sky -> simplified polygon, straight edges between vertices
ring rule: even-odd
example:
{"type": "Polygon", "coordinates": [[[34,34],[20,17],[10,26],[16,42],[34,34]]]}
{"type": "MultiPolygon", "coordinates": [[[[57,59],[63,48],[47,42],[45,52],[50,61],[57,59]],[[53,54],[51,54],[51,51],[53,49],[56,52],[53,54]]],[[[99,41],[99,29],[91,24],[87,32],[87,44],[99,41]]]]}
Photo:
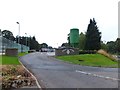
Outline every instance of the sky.
{"type": "Polygon", "coordinates": [[[98,27],[100,32],[102,32],[102,41],[106,42],[109,41],[115,41],[118,36],[118,1],[120,0],[0,0],[0,28],[2,31],[5,30],[10,30],[14,35],[15,36],[19,34],[18,31],[18,25],[16,22],[20,22],[20,35],[23,36],[35,36],[38,42],[41,43],[46,43],[50,46],[57,47],[61,45],[63,43],[68,42],[67,40],[67,36],[70,32],[70,29],[74,28],[78,28],[80,33],[81,32],[86,33],[87,29],[90,19],[95,18],[98,27]]]}

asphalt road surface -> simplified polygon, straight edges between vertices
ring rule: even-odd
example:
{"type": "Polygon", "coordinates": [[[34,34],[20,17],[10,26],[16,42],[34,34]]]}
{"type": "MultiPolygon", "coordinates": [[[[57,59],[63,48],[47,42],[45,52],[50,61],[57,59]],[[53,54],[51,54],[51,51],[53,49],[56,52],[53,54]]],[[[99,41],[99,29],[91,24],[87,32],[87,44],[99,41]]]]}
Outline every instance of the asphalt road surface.
{"type": "Polygon", "coordinates": [[[55,59],[55,58],[50,56],[53,54],[49,53],[35,52],[37,53],[31,53],[26,55],[22,57],[20,57],[20,60],[26,68],[30,70],[35,76],[40,84],[43,88],[118,88],[118,70],[114,68],[105,68],[91,67],[85,66],[75,65],[55,59]]]}

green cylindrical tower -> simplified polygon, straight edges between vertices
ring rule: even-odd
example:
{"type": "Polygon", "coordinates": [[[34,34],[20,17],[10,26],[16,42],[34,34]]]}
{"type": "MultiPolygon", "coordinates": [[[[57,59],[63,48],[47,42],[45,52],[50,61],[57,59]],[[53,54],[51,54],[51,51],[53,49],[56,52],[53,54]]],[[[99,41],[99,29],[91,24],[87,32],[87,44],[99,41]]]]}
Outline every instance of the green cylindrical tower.
{"type": "Polygon", "coordinates": [[[70,30],[70,44],[72,47],[76,47],[78,45],[79,41],[79,29],[75,28],[71,29],[70,30]]]}

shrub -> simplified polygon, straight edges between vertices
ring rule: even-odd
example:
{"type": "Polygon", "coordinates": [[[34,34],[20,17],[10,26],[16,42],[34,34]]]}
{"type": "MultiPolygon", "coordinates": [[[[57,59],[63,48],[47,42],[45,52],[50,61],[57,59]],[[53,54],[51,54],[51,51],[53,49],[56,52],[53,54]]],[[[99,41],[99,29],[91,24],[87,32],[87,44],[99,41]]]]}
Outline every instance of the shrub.
{"type": "Polygon", "coordinates": [[[81,50],[80,49],[79,54],[96,54],[96,51],[94,50],[81,50]]]}
{"type": "Polygon", "coordinates": [[[37,49],[36,52],[39,52],[39,49],[37,49]]]}
{"type": "Polygon", "coordinates": [[[28,53],[36,52],[35,51],[35,50],[29,50],[28,53]]]}

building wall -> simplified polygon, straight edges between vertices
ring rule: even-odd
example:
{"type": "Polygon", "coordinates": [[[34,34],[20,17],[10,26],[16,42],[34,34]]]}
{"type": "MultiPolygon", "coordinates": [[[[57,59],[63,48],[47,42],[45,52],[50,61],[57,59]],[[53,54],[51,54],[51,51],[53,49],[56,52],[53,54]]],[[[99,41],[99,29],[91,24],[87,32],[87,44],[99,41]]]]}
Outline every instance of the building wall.
{"type": "Polygon", "coordinates": [[[57,56],[70,55],[78,55],[79,53],[79,49],[77,48],[64,48],[60,49],[56,49],[55,52],[56,57],[57,56]]]}

